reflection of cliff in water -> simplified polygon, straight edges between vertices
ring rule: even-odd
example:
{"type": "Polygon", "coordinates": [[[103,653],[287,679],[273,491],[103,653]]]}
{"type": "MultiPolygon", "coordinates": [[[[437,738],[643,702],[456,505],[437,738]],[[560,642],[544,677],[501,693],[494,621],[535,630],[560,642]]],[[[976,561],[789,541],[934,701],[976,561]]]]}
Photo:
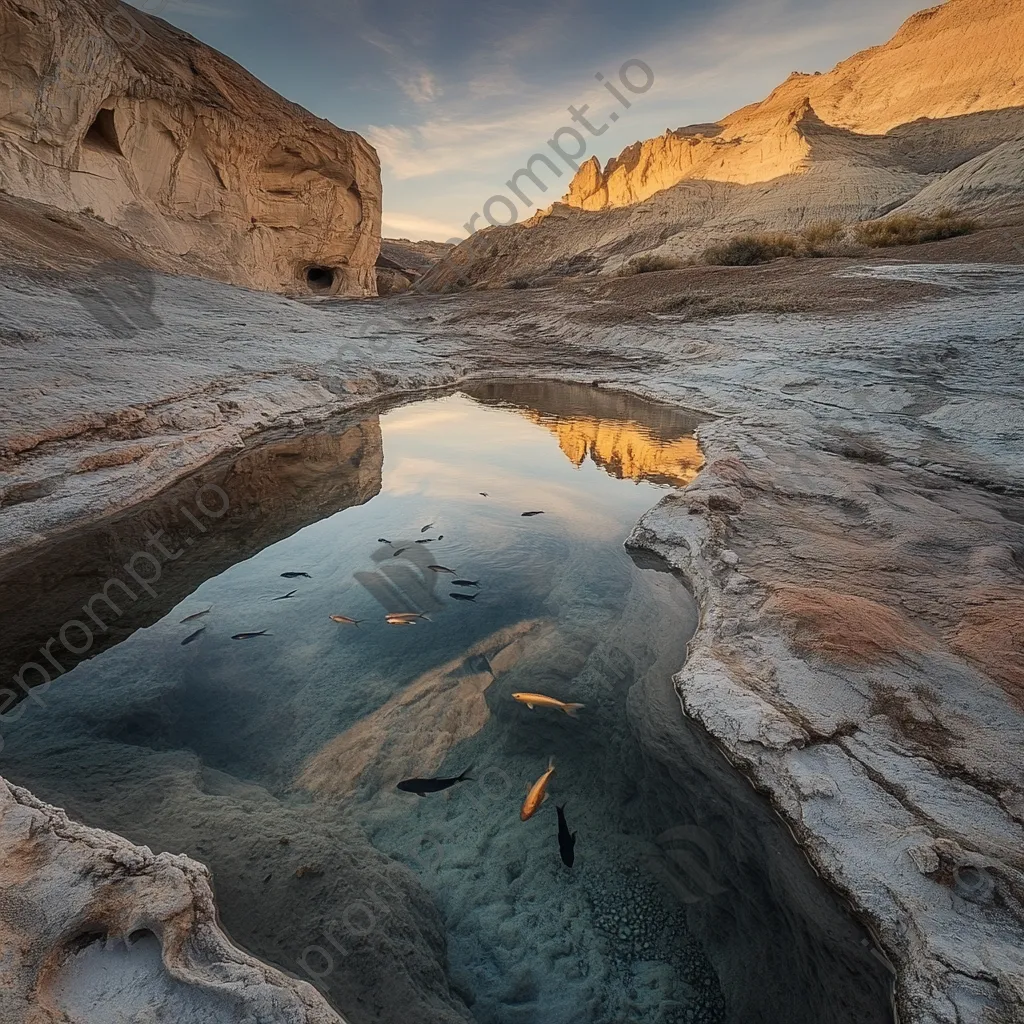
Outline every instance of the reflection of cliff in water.
{"type": "MultiPolygon", "coordinates": [[[[59,638],[48,650],[65,669],[114,645],[138,629],[156,622],[204,581],[287,536],[338,511],[367,501],[380,492],[383,457],[380,423],[375,417],[316,435],[266,441],[245,452],[217,459],[148,501],[93,526],[0,561],[0,615],[4,624],[4,641],[0,656],[0,679],[9,680],[27,661],[49,666],[42,649],[51,638],[59,638]],[[149,553],[163,563],[157,569],[145,555],[137,560],[136,567],[143,578],[157,577],[146,591],[124,569],[137,553],[149,553]],[[76,626],[66,632],[68,645],[59,636],[63,625],[82,621],[94,640],[79,656],[67,651],[86,646],[86,634],[76,626]],[[151,539],[155,535],[168,552],[182,551],[175,559],[163,559],[151,539]],[[216,515],[203,515],[203,506],[216,515]]],[[[24,674],[28,687],[44,681],[37,671],[24,674]]]]}
{"type": "Polygon", "coordinates": [[[561,449],[574,465],[580,466],[589,456],[595,464],[617,478],[680,486],[691,482],[704,462],[694,434],[699,421],[695,416],[670,406],[656,405],[619,392],[604,392],[588,386],[542,382],[538,383],[494,383],[467,389],[466,394],[485,404],[506,406],[554,433],[561,449]]]}

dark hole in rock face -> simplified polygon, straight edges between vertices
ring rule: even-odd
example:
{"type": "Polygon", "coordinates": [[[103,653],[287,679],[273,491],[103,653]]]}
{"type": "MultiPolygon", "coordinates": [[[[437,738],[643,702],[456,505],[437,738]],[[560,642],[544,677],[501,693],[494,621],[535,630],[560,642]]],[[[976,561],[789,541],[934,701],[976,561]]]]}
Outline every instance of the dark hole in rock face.
{"type": "Polygon", "coordinates": [[[68,944],[68,948],[74,953],[78,953],[95,944],[105,942],[106,938],[106,933],[102,931],[84,931],[72,939],[68,944]]]}
{"type": "Polygon", "coordinates": [[[101,109],[97,114],[85,137],[85,143],[111,151],[123,156],[114,121],[114,113],[112,109],[101,109]]]}
{"type": "Polygon", "coordinates": [[[330,291],[334,284],[335,278],[335,271],[331,268],[320,266],[310,266],[306,271],[306,282],[312,292],[322,293],[330,291]]]}

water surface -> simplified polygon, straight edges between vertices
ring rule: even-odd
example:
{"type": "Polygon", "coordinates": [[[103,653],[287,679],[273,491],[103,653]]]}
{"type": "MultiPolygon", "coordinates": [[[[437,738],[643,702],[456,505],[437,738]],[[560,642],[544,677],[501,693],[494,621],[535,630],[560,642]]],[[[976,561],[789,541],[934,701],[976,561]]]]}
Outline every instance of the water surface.
{"type": "MultiPolygon", "coordinates": [[[[226,508],[196,529],[176,514],[186,490],[90,533],[79,546],[81,570],[38,558],[22,579],[58,581],[53,602],[64,615],[105,581],[140,542],[140,522],[163,524],[169,557],[151,594],[122,611],[139,629],[116,646],[85,661],[6,717],[0,769],[86,820],[158,847],[189,853],[211,865],[226,927],[248,949],[316,982],[354,1024],[400,1012],[407,1021],[475,1020],[481,1024],[672,1024],[689,1021],[884,1021],[888,1014],[885,975],[861,944],[864,937],[815,878],[767,809],[682,715],[672,685],[699,614],[684,585],[657,563],[630,558],[622,543],[639,516],[700,468],[693,419],[677,411],[577,386],[479,385],[471,394],[413,403],[311,439],[273,441],[229,464],[211,466],[191,483],[226,494],[226,508]],[[439,913],[447,955],[430,932],[433,909],[401,916],[420,896],[366,893],[351,881],[372,861],[389,878],[386,858],[407,866],[439,913]],[[452,777],[468,770],[472,780],[423,799],[395,788],[409,777],[452,777]],[[519,820],[525,790],[553,762],[550,798],[530,821],[519,820]],[[577,718],[513,701],[520,690],[585,704],[577,718]],[[555,807],[561,804],[577,840],[571,869],[560,858],[555,807]],[[421,611],[429,618],[397,628],[383,617],[399,611],[421,611]]],[[[13,665],[33,654],[24,643],[3,653],[13,665]]],[[[18,641],[44,639],[23,615],[18,641]]],[[[24,599],[45,604],[36,586],[24,599]]]]}

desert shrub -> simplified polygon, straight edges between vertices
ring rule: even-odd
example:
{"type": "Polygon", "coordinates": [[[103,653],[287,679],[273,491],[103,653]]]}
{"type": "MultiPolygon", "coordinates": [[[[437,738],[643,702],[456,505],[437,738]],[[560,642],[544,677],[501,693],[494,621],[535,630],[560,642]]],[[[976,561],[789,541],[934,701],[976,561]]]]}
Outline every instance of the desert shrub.
{"type": "Polygon", "coordinates": [[[753,234],[737,236],[724,242],[707,247],[701,255],[699,262],[710,265],[735,266],[748,266],[765,263],[781,257],[802,255],[804,248],[801,239],[791,235],[779,234],[753,234]]]}
{"type": "Polygon", "coordinates": [[[873,221],[863,222],[855,227],[855,236],[858,242],[869,247],[886,247],[919,244],[969,234],[977,229],[978,223],[974,218],[956,214],[953,210],[944,209],[933,215],[900,214],[873,221]]]}
{"type": "Polygon", "coordinates": [[[647,254],[634,257],[624,264],[619,272],[619,276],[632,276],[638,274],[678,269],[681,265],[680,261],[669,257],[647,254]]]}
{"type": "Polygon", "coordinates": [[[803,240],[808,246],[815,247],[832,244],[841,240],[846,231],[846,225],[840,220],[833,219],[828,221],[815,222],[804,228],[800,233],[803,240]]]}
{"type": "Polygon", "coordinates": [[[80,211],[85,215],[86,215],[98,221],[105,223],[105,218],[96,212],[91,206],[87,206],[80,211]]]}
{"type": "Polygon", "coordinates": [[[530,280],[523,278],[516,278],[509,282],[508,288],[518,290],[531,288],[531,284],[530,280]]]}

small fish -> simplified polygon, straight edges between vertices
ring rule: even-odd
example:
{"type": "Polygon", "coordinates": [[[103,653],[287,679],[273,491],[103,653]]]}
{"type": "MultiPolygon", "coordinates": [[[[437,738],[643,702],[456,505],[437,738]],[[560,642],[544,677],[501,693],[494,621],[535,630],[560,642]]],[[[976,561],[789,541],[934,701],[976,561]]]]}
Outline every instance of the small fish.
{"type": "Polygon", "coordinates": [[[392,543],[391,541],[385,538],[378,538],[378,543],[386,544],[387,545],[391,545],[392,543]]]}
{"type": "Polygon", "coordinates": [[[366,620],[356,620],[346,616],[340,615],[332,615],[329,616],[331,621],[343,624],[350,624],[358,627],[359,623],[366,620]]]}
{"type": "Polygon", "coordinates": [[[576,717],[576,712],[585,706],[581,703],[566,703],[551,697],[535,693],[525,692],[512,693],[513,699],[528,706],[531,710],[538,706],[561,710],[572,717],[576,717]]]}
{"type": "Polygon", "coordinates": [[[181,645],[184,646],[194,641],[205,631],[206,627],[202,626],[181,641],[181,645]]]}
{"type": "Polygon", "coordinates": [[[298,571],[291,571],[280,574],[282,578],[293,579],[302,577],[310,579],[312,578],[309,573],[298,571]]]}
{"type": "Polygon", "coordinates": [[[531,517],[545,513],[542,511],[529,511],[521,513],[521,517],[531,517]]]}
{"type": "Polygon", "coordinates": [[[437,539],[439,541],[444,539],[444,535],[440,533],[437,539]]]}
{"type": "Polygon", "coordinates": [[[482,496],[487,497],[489,496],[488,492],[477,492],[482,496]]]}
{"type": "Polygon", "coordinates": [[[429,538],[421,539],[415,541],[416,544],[422,544],[429,543],[433,542],[433,539],[429,538]]]}
{"type": "Polygon", "coordinates": [[[403,553],[407,549],[405,546],[394,551],[393,557],[397,557],[403,553]]]}
{"type": "Polygon", "coordinates": [[[385,619],[389,624],[397,626],[412,626],[416,624],[416,619],[385,619]]]}
{"type": "Polygon", "coordinates": [[[233,635],[230,639],[237,640],[243,640],[266,635],[270,635],[267,630],[262,630],[257,632],[245,632],[233,635]]]}
{"type": "Polygon", "coordinates": [[[460,776],[452,778],[435,778],[431,779],[415,778],[404,780],[398,783],[396,788],[404,792],[416,793],[422,798],[428,794],[442,791],[451,787],[462,781],[472,781],[469,774],[473,766],[469,766],[460,776]]]}
{"type": "Polygon", "coordinates": [[[191,614],[180,620],[180,624],[184,624],[202,617],[209,613],[212,609],[212,605],[211,607],[191,614]]]}
{"type": "Polygon", "coordinates": [[[433,527],[434,523],[429,523],[421,528],[420,532],[425,533],[433,527]]]}
{"type": "Polygon", "coordinates": [[[551,776],[555,770],[553,757],[551,757],[546,771],[530,788],[521,809],[520,818],[524,822],[534,815],[546,798],[546,789],[551,776]]]}
{"type": "Polygon", "coordinates": [[[294,590],[286,594],[276,597],[272,600],[277,601],[292,598],[298,591],[294,590]]]}
{"type": "Polygon", "coordinates": [[[444,573],[453,575],[457,575],[456,571],[442,565],[432,564],[427,567],[436,573],[444,573]]]}
{"type": "Polygon", "coordinates": [[[389,621],[394,620],[412,620],[421,619],[430,621],[426,614],[419,612],[404,612],[400,613],[387,613],[385,618],[389,621]]]}
{"type": "Polygon", "coordinates": [[[479,587],[479,581],[473,581],[457,579],[453,581],[452,585],[458,586],[473,587],[479,587]]]}
{"type": "Polygon", "coordinates": [[[576,840],[576,832],[570,833],[567,824],[564,813],[564,805],[556,805],[558,821],[558,841],[561,860],[566,866],[572,868],[574,861],[574,848],[576,840]]]}
{"type": "Polygon", "coordinates": [[[456,600],[465,601],[474,601],[478,595],[476,594],[466,594],[454,592],[450,592],[449,597],[456,600]]]}

